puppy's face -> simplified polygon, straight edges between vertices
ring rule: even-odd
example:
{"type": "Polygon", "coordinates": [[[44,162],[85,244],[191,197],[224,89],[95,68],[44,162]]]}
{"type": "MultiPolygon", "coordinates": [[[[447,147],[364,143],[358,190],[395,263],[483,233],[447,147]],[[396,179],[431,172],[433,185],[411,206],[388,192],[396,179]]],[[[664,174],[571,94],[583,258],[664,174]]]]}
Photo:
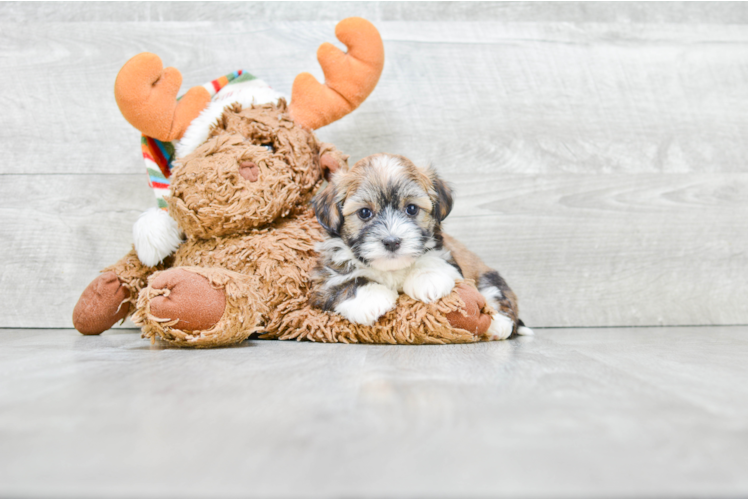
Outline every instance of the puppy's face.
{"type": "Polygon", "coordinates": [[[406,158],[394,155],[378,154],[362,159],[349,170],[336,172],[329,185],[314,199],[315,212],[320,223],[330,236],[342,239],[360,262],[383,271],[393,271],[407,267],[427,251],[441,248],[442,244],[440,224],[452,209],[451,191],[433,170],[419,168],[406,158]]]}

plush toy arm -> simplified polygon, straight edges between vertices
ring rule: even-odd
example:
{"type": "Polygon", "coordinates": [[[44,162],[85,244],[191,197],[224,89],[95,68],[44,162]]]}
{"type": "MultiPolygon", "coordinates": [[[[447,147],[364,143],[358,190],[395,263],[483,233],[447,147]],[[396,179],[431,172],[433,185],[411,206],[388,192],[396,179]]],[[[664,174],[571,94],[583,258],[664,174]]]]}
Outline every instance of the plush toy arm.
{"type": "Polygon", "coordinates": [[[115,98],[122,114],[133,126],[147,136],[163,141],[171,141],[181,138],[191,121],[198,116],[211,100],[209,92],[202,86],[193,87],[177,102],[177,95],[182,82],[182,77],[179,71],[171,67],[164,69],[160,57],[151,53],[142,53],[133,57],[122,67],[115,81],[115,98]]]}
{"type": "Polygon", "coordinates": [[[405,295],[400,296],[397,307],[384,316],[373,326],[365,326],[351,323],[339,315],[314,308],[298,297],[279,306],[268,308],[265,300],[260,297],[262,287],[255,276],[248,276],[219,268],[176,267],[152,275],[143,291],[139,294],[137,309],[132,321],[143,328],[143,335],[154,340],[158,337],[174,345],[197,347],[216,347],[234,344],[259,331],[269,332],[261,338],[308,340],[322,342],[413,344],[467,343],[485,340],[484,336],[491,322],[491,311],[482,307],[485,302],[472,284],[460,283],[450,295],[430,304],[424,304],[405,295]]]}
{"type": "Polygon", "coordinates": [[[93,280],[83,292],[76,305],[73,312],[73,324],[79,332],[88,335],[97,335],[107,330],[119,321],[124,319],[135,310],[137,298],[141,289],[145,287],[149,276],[156,271],[164,269],[169,266],[169,259],[155,267],[149,267],[140,262],[134,248],[115,264],[104,269],[98,277],[93,280]]]}
{"type": "Polygon", "coordinates": [[[307,340],[322,342],[412,344],[468,343],[482,341],[491,321],[490,310],[483,308],[485,302],[472,284],[461,282],[448,296],[429,304],[417,301],[404,294],[400,295],[396,308],[383,315],[373,326],[354,324],[337,314],[321,310],[305,304],[301,309],[274,316],[267,329],[268,333],[264,338],[307,340]]]}

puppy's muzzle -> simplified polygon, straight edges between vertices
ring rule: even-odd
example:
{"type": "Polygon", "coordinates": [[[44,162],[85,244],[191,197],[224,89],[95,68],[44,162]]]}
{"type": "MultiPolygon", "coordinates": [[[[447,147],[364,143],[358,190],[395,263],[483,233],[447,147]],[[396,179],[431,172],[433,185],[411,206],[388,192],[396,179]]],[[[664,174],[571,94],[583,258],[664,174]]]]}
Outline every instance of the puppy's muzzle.
{"type": "Polygon", "coordinates": [[[401,245],[401,238],[390,236],[382,240],[383,245],[388,251],[393,252],[397,251],[401,245]]]}

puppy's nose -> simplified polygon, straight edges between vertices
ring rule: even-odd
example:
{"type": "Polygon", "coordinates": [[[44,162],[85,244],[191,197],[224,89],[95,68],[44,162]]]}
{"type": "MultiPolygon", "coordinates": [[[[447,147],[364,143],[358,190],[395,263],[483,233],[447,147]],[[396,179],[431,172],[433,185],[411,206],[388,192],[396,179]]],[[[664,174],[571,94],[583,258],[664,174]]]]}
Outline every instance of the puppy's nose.
{"type": "Polygon", "coordinates": [[[259,175],[259,169],[255,163],[250,161],[245,161],[240,164],[239,173],[247,180],[251,182],[257,182],[259,175]]]}
{"type": "Polygon", "coordinates": [[[399,248],[401,244],[401,239],[399,238],[390,236],[382,240],[383,245],[388,251],[393,252],[399,248]]]}

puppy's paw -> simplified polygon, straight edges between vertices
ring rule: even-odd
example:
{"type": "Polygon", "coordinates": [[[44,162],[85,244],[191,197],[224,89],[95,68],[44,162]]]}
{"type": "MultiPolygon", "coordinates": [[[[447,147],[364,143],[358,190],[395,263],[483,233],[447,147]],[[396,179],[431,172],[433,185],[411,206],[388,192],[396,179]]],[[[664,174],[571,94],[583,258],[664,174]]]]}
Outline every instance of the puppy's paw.
{"type": "Polygon", "coordinates": [[[374,283],[370,283],[357,289],[355,297],[342,302],[335,307],[335,312],[341,315],[351,322],[367,326],[373,325],[379,317],[395,307],[398,296],[397,292],[380,284],[374,283]]]}
{"type": "Polygon", "coordinates": [[[526,336],[530,336],[534,335],[534,331],[530,328],[526,326],[523,325],[518,327],[517,334],[520,335],[526,336]]]}
{"type": "Polygon", "coordinates": [[[455,285],[455,279],[448,274],[443,272],[430,270],[416,271],[410,274],[403,284],[403,290],[407,295],[416,300],[426,303],[432,302],[449,295],[455,285]]]}
{"type": "Polygon", "coordinates": [[[492,322],[486,334],[487,340],[504,340],[510,337],[512,333],[514,325],[513,321],[508,317],[500,313],[495,313],[492,317],[492,322]]]}

